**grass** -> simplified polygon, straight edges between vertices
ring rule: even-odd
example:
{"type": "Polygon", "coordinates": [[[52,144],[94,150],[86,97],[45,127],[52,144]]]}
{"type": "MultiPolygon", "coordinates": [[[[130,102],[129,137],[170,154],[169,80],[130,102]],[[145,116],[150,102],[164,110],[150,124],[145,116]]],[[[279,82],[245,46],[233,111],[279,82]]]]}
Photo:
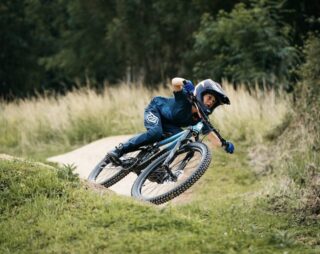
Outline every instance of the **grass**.
{"type": "Polygon", "coordinates": [[[265,135],[277,126],[279,126],[291,111],[290,100],[286,94],[280,91],[276,92],[275,90],[262,90],[258,88],[252,89],[250,93],[243,86],[235,90],[231,85],[224,84],[224,88],[231,100],[231,106],[219,107],[213,115],[213,122],[224,132],[226,137],[248,144],[255,144],[263,142],[265,135]]]}
{"type": "MultiPolygon", "coordinates": [[[[233,140],[236,146],[236,153],[230,156],[222,151],[214,151],[213,162],[207,172],[192,189],[192,197],[187,204],[177,206],[173,201],[162,208],[114,195],[112,192],[96,190],[79,181],[72,173],[70,168],[54,168],[31,162],[0,160],[0,253],[89,253],[93,252],[104,253],[305,253],[319,253],[320,244],[319,219],[306,220],[300,213],[308,203],[301,202],[311,196],[297,185],[310,179],[310,170],[299,170],[306,166],[300,157],[301,163],[284,163],[272,165],[280,173],[263,176],[252,169],[248,153],[253,145],[267,142],[274,142],[281,133],[285,141],[286,126],[290,124],[290,103],[285,94],[271,90],[254,90],[250,93],[241,87],[236,90],[230,85],[223,84],[231,100],[231,106],[221,107],[216,110],[212,119],[225,138],[233,140]]],[[[49,156],[66,151],[96,139],[110,135],[134,133],[143,130],[143,109],[154,95],[170,95],[169,88],[151,92],[139,86],[122,86],[115,88],[107,88],[99,94],[87,88],[71,92],[64,96],[52,97],[48,96],[30,100],[20,100],[10,104],[0,103],[0,152],[29,157],[43,161],[49,156]]],[[[278,149],[291,151],[295,143],[284,143],[278,149]]],[[[299,140],[299,148],[307,145],[298,135],[290,138],[299,140]]],[[[279,150],[272,146],[272,154],[278,154],[279,150]]],[[[317,182],[307,182],[317,189],[317,182]]],[[[318,160],[313,160],[317,166],[318,160]]]]}
{"type": "Polygon", "coordinates": [[[181,206],[168,205],[161,207],[141,203],[126,197],[121,197],[107,191],[99,192],[87,187],[71,174],[70,168],[54,169],[29,162],[0,160],[1,215],[0,228],[0,253],[118,253],[283,253],[317,253],[319,249],[319,237],[318,224],[307,227],[298,223],[292,224],[292,220],[283,214],[272,214],[257,202],[257,192],[263,184],[248,168],[245,147],[241,147],[239,153],[230,160],[229,155],[218,152],[211,167],[193,190],[196,194],[191,203],[181,206]]]}
{"type": "MultiPolygon", "coordinates": [[[[47,96],[26,100],[18,100],[12,103],[0,102],[0,153],[8,153],[13,155],[24,156],[43,160],[47,157],[68,151],[94,140],[104,137],[121,134],[133,134],[144,130],[143,123],[143,115],[144,109],[154,95],[166,96],[172,94],[169,88],[150,91],[138,85],[127,85],[123,84],[116,87],[110,87],[99,93],[87,88],[73,91],[63,96],[47,96]]],[[[231,101],[232,105],[218,108],[214,114],[213,121],[222,131],[225,136],[236,141],[257,142],[261,141],[264,133],[281,122],[288,110],[288,100],[282,92],[277,97],[274,90],[262,92],[257,89],[250,93],[241,87],[236,90],[230,85],[225,82],[224,86],[231,101]]]]}
{"type": "Polygon", "coordinates": [[[140,86],[132,87],[127,86],[124,88],[109,88],[99,94],[96,92],[87,88],[74,91],[69,93],[65,96],[60,96],[56,97],[48,96],[27,100],[19,100],[10,104],[0,103],[0,140],[1,148],[0,152],[5,152],[17,155],[22,155],[42,159],[50,155],[67,151],[75,147],[103,137],[118,134],[125,134],[135,132],[142,129],[143,125],[142,119],[144,107],[155,92],[151,92],[144,89],[140,86]]]}

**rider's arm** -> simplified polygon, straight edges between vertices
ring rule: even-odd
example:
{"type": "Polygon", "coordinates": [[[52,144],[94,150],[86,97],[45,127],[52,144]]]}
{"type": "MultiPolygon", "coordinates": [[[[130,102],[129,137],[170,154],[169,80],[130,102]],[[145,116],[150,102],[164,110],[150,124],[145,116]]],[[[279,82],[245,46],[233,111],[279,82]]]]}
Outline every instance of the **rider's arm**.
{"type": "Polygon", "coordinates": [[[220,140],[216,134],[215,134],[212,130],[207,136],[209,140],[214,147],[214,148],[218,148],[222,146],[222,144],[220,140]]]}
{"type": "Polygon", "coordinates": [[[183,86],[183,81],[185,80],[184,78],[176,77],[174,78],[173,78],[171,82],[172,84],[172,88],[174,92],[178,92],[182,90],[183,86]]]}

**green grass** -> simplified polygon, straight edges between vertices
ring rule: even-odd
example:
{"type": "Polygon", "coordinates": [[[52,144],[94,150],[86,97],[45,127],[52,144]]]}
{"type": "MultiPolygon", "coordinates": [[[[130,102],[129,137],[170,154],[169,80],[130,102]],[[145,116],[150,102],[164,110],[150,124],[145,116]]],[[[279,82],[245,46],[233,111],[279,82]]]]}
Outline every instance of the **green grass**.
{"type": "MultiPolygon", "coordinates": [[[[102,193],[81,182],[73,175],[70,168],[59,169],[29,162],[0,160],[0,253],[184,253],[320,253],[320,242],[319,219],[300,219],[310,204],[308,200],[313,201],[319,190],[313,168],[319,165],[318,154],[310,167],[304,161],[305,157],[298,158],[301,163],[289,160],[287,164],[280,160],[279,164],[273,165],[274,174],[263,176],[250,167],[247,150],[255,144],[265,143],[265,136],[272,142],[284,133],[291,120],[284,118],[289,111],[288,100],[285,95],[276,96],[275,91],[255,91],[250,94],[244,89],[234,90],[231,86],[225,85],[233,105],[216,110],[212,122],[221,129],[223,136],[236,142],[236,153],[232,156],[221,151],[213,152],[213,161],[207,172],[192,189],[188,201],[184,205],[171,202],[161,208],[107,192],[102,193]],[[281,183],[283,177],[290,178],[296,186],[281,183]],[[303,182],[315,188],[302,189],[303,182]]],[[[89,89],[79,90],[57,98],[45,97],[27,101],[19,101],[12,103],[0,103],[0,151],[43,161],[47,156],[65,152],[104,136],[136,132],[143,129],[142,112],[152,96],[169,94],[169,90],[148,91],[138,86],[109,88],[100,95],[89,89]]],[[[275,146],[272,153],[276,155],[292,151],[291,146],[300,147],[309,144],[297,135],[287,139],[301,142],[284,142],[284,146],[275,146]]]]}
{"type": "Polygon", "coordinates": [[[238,147],[236,155],[228,155],[220,151],[214,153],[214,160],[209,169],[192,190],[192,201],[185,205],[175,205],[171,203],[163,207],[142,203],[127,197],[121,197],[109,192],[101,193],[87,187],[71,174],[70,168],[55,169],[28,162],[0,160],[0,196],[1,200],[0,241],[0,253],[157,253],[319,253],[319,225],[303,225],[296,222],[294,218],[284,213],[276,213],[269,211],[259,197],[259,192],[264,184],[265,178],[258,178],[248,166],[246,147],[238,147]]]}

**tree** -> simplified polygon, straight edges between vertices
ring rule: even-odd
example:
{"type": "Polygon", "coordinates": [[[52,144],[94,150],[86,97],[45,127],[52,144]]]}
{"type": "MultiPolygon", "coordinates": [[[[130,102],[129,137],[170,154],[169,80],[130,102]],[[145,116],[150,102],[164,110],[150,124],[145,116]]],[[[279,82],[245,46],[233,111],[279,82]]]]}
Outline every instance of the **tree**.
{"type": "Polygon", "coordinates": [[[34,26],[26,14],[26,1],[12,0],[3,0],[0,4],[0,27],[1,33],[0,46],[1,50],[0,59],[0,97],[12,98],[14,96],[24,96],[27,91],[31,93],[36,89],[40,87],[41,82],[41,78],[43,74],[43,68],[38,64],[37,59],[39,43],[32,35],[32,33],[34,26]]]}
{"type": "Polygon", "coordinates": [[[211,77],[215,79],[219,79],[226,78],[230,81],[237,83],[244,82],[244,83],[265,82],[269,84],[275,84],[280,81],[284,81],[289,78],[291,69],[294,67],[298,60],[297,50],[291,46],[289,34],[289,27],[281,21],[277,6],[274,2],[254,1],[251,6],[247,7],[243,4],[238,4],[230,13],[220,12],[216,20],[208,14],[203,15],[201,25],[199,30],[195,36],[195,43],[194,48],[196,63],[194,69],[194,73],[199,77],[211,77]]]}

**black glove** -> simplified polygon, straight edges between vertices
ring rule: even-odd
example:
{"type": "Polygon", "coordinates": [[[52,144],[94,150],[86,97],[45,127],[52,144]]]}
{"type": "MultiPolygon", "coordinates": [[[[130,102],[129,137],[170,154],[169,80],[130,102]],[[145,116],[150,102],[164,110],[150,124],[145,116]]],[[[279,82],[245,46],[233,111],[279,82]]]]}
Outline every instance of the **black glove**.
{"type": "Polygon", "coordinates": [[[183,82],[184,86],[184,89],[189,93],[193,93],[195,88],[192,82],[193,81],[188,80],[184,80],[183,82]]]}

